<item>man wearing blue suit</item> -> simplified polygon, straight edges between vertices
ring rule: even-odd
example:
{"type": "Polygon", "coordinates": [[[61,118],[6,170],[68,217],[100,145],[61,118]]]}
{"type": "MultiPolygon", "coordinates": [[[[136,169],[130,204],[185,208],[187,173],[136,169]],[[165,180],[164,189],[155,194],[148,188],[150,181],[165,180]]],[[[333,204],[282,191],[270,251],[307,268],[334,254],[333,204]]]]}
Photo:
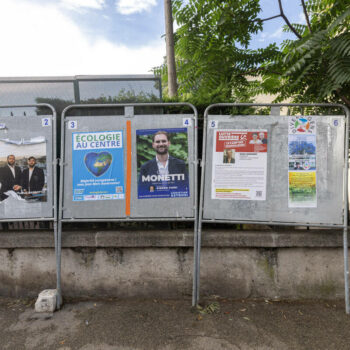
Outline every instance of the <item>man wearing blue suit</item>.
{"type": "Polygon", "coordinates": [[[169,134],[165,131],[158,131],[153,135],[152,142],[152,146],[156,153],[156,157],[143,164],[140,169],[139,184],[139,188],[145,191],[151,185],[156,185],[156,189],[163,187],[163,188],[172,184],[179,188],[188,186],[188,173],[185,162],[169,155],[168,151],[170,146],[169,134]]]}

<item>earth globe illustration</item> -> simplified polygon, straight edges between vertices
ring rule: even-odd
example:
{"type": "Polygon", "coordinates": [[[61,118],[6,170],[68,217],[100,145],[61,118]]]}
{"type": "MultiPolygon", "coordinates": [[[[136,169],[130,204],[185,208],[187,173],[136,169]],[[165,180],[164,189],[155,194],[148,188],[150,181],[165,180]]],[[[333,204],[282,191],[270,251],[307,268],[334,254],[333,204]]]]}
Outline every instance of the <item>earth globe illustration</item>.
{"type": "Polygon", "coordinates": [[[94,153],[96,152],[91,152],[87,154],[86,153],[84,161],[88,170],[95,176],[98,177],[102,175],[107,171],[110,166],[112,162],[112,155],[108,152],[94,153]]]}

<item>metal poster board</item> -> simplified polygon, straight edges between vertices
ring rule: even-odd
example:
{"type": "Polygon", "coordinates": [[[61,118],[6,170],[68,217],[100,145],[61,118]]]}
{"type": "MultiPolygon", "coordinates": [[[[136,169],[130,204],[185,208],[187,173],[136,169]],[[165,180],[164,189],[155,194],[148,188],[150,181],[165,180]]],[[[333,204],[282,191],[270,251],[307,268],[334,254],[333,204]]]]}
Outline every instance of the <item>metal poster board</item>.
{"type": "Polygon", "coordinates": [[[197,242],[195,255],[196,267],[196,304],[199,298],[199,267],[201,232],[202,222],[240,223],[299,226],[318,226],[344,229],[344,241],[346,312],[349,314],[347,257],[347,191],[348,128],[349,110],[342,105],[328,104],[217,104],[207,107],[204,117],[202,171],[197,242]],[[209,115],[210,109],[221,107],[244,107],[321,107],[325,108],[336,107],[343,109],[345,116],[337,115],[311,115],[290,116],[268,115],[209,115]]]}
{"type": "MultiPolygon", "coordinates": [[[[37,221],[53,221],[54,225],[55,248],[57,257],[57,172],[56,145],[56,111],[50,104],[30,104],[28,105],[12,105],[0,106],[0,109],[10,110],[25,110],[36,109],[37,113],[40,109],[49,109],[48,115],[33,115],[27,114],[13,116],[5,113],[0,117],[0,222],[37,221]]],[[[57,285],[60,284],[58,274],[57,276],[57,285]]]]}
{"type": "Polygon", "coordinates": [[[61,232],[62,222],[131,221],[193,221],[197,233],[197,112],[194,106],[184,103],[149,103],[147,104],[128,104],[74,105],[68,107],[63,111],[61,120],[62,126],[59,213],[59,247],[61,243],[61,232]],[[188,107],[194,112],[189,114],[134,114],[134,107],[188,107]],[[125,112],[121,115],[89,116],[88,109],[123,108],[125,112]],[[79,110],[79,116],[69,116],[68,112],[73,109],[79,110]]]}
{"type": "Polygon", "coordinates": [[[33,116],[2,117],[0,119],[0,180],[1,184],[0,193],[0,220],[4,221],[29,220],[49,220],[54,218],[54,179],[56,159],[55,156],[55,143],[54,138],[55,120],[53,115],[37,116],[33,116]]]}

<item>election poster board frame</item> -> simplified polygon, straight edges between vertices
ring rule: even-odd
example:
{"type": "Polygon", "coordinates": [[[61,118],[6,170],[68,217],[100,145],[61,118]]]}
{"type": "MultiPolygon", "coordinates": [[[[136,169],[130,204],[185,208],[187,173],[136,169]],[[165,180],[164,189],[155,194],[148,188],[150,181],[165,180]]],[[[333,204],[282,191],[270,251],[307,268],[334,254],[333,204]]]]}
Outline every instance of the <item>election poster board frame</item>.
{"type": "MultiPolygon", "coordinates": [[[[195,291],[195,298],[194,303],[197,304],[199,300],[201,235],[202,231],[202,223],[235,223],[240,224],[244,223],[255,224],[297,226],[309,226],[343,229],[344,272],[345,294],[345,303],[346,313],[349,314],[350,310],[349,304],[348,259],[348,241],[347,234],[348,212],[348,161],[349,125],[350,111],[345,105],[337,104],[318,103],[320,104],[306,103],[293,104],[287,103],[276,104],[264,103],[222,103],[210,105],[206,109],[204,115],[203,140],[203,150],[201,163],[202,171],[199,206],[197,240],[195,247],[195,271],[196,279],[194,287],[195,291]],[[336,222],[326,217],[326,222],[308,221],[304,218],[299,221],[293,219],[299,217],[296,215],[292,216],[292,220],[278,219],[265,220],[260,217],[256,217],[255,211],[251,210],[247,215],[248,219],[244,219],[244,215],[235,219],[235,210],[230,212],[230,217],[226,216],[224,219],[211,216],[209,218],[205,217],[205,213],[213,200],[212,194],[205,193],[209,186],[213,187],[213,181],[209,184],[208,179],[212,179],[214,163],[210,153],[213,152],[212,144],[208,140],[210,134],[213,141],[214,130],[226,129],[234,133],[238,130],[258,133],[259,129],[264,132],[268,139],[267,152],[269,152],[269,147],[274,141],[264,125],[259,122],[263,117],[268,118],[277,118],[277,123],[279,118],[288,118],[288,116],[276,116],[274,112],[282,107],[293,108],[337,108],[344,111],[345,116],[337,115],[330,115],[334,118],[334,126],[338,126],[338,121],[342,123],[343,133],[340,138],[343,142],[338,142],[337,146],[342,146],[341,150],[337,149],[339,154],[343,154],[344,158],[339,157],[343,163],[342,169],[337,175],[343,184],[339,191],[336,204],[337,206],[338,214],[336,222]],[[220,115],[208,114],[214,108],[223,108],[225,107],[250,107],[254,108],[263,107],[271,107],[271,116],[261,115],[220,115]],[[221,122],[214,126],[209,125],[209,121],[215,121],[216,117],[221,122]],[[248,122],[244,128],[244,120],[248,122]],[[260,118],[258,122],[255,118],[260,118]],[[212,171],[211,175],[207,173],[212,171]]],[[[284,132],[288,134],[288,119],[283,128],[284,132]]],[[[244,200],[238,200],[247,211],[249,207],[245,208],[244,200]]],[[[266,164],[265,167],[265,179],[259,180],[261,182],[265,182],[266,187],[266,164]]],[[[311,212],[317,208],[312,207],[307,209],[311,212]]],[[[315,116],[318,118],[327,118],[327,116],[315,116]]],[[[317,191],[323,192],[319,185],[317,191]]],[[[322,143],[322,139],[317,142],[322,143]]],[[[269,196],[268,192],[265,196],[269,196]]],[[[269,169],[267,166],[267,173],[269,169]]]]}
{"type": "MultiPolygon", "coordinates": [[[[62,227],[62,222],[91,222],[160,221],[185,221],[194,222],[194,242],[197,242],[198,206],[197,162],[198,114],[196,109],[192,104],[186,103],[127,103],[125,104],[95,104],[71,105],[65,108],[61,117],[61,147],[59,204],[58,215],[59,220],[58,235],[58,241],[59,251],[61,251],[62,227]],[[73,159],[73,153],[78,151],[77,134],[82,141],[80,135],[84,136],[83,141],[87,141],[87,133],[113,131],[113,124],[122,134],[124,189],[125,196],[117,200],[105,200],[105,197],[94,198],[90,202],[91,194],[88,195],[89,204],[79,197],[74,201],[75,192],[72,191],[75,183],[73,164],[69,164],[73,159]],[[139,195],[139,185],[135,186],[139,177],[139,162],[136,150],[139,137],[146,139],[153,144],[151,134],[165,129],[169,135],[179,133],[182,139],[186,133],[188,158],[187,162],[189,191],[181,194],[171,191],[149,199],[142,199],[139,195]],[[188,108],[193,112],[189,114],[135,114],[134,109],[138,107],[159,107],[188,108]],[[89,108],[95,109],[124,108],[124,115],[92,116],[84,116],[84,110],[88,112],[89,108]],[[149,207],[163,208],[167,216],[153,215],[149,207]],[[79,207],[90,209],[94,203],[93,215],[87,216],[79,207]],[[79,116],[72,116],[68,114],[74,109],[79,111],[79,116]],[[151,201],[155,204],[153,206],[145,205],[151,201]],[[140,216],[137,213],[138,208],[142,208],[140,216]],[[105,211],[99,210],[105,206],[105,211]],[[93,120],[94,125],[90,126],[93,120]],[[107,202],[109,207],[114,209],[107,208],[107,202]],[[79,216],[82,211],[83,215],[79,216]]],[[[87,151],[84,160],[86,168],[91,172],[91,165],[88,161],[88,157],[97,157],[98,151],[87,151]],[[96,153],[90,156],[89,153],[96,153]]],[[[106,164],[106,168],[110,167],[115,158],[112,153],[106,163],[98,161],[98,165],[106,164]]],[[[112,194],[106,194],[110,199],[114,198],[112,194]]],[[[113,152],[104,149],[108,154],[113,152]]],[[[61,262],[58,263],[60,273],[61,262]]],[[[79,186],[85,191],[84,185],[79,186]]],[[[169,175],[171,173],[169,160],[169,175]]],[[[96,158],[91,158],[96,163],[96,158]]],[[[169,151],[171,157],[171,145],[169,151]]],[[[193,287],[195,279],[193,275],[193,287]]],[[[179,161],[180,165],[185,163],[179,161]]]]}
{"type": "MultiPolygon", "coordinates": [[[[51,201],[46,206],[53,208],[46,211],[52,213],[43,217],[7,218],[1,218],[0,222],[16,222],[39,221],[49,221],[53,222],[54,230],[54,238],[56,262],[56,277],[57,299],[57,305],[59,308],[60,300],[60,276],[58,273],[57,265],[60,259],[59,260],[58,237],[58,223],[57,202],[58,198],[57,177],[57,167],[58,163],[57,154],[57,145],[56,141],[57,137],[57,116],[55,108],[52,105],[44,103],[39,104],[6,105],[0,105],[0,109],[10,109],[41,108],[46,108],[51,111],[51,115],[38,115],[34,117],[29,115],[25,115],[22,117],[15,116],[1,117],[0,121],[3,125],[3,130],[7,130],[6,121],[17,121],[21,118],[27,119],[35,118],[35,123],[41,127],[49,130],[50,131],[45,133],[49,136],[45,142],[46,144],[50,143],[51,152],[50,156],[51,164],[46,161],[46,169],[50,171],[52,179],[50,179],[51,185],[47,190],[52,193],[46,198],[51,198],[51,201]]],[[[21,144],[25,144],[23,137],[21,144]]],[[[45,156],[46,160],[48,156],[46,152],[45,156]]],[[[48,186],[49,182],[50,181],[46,181],[48,186]]],[[[30,127],[33,127],[33,122],[30,127]]]]}

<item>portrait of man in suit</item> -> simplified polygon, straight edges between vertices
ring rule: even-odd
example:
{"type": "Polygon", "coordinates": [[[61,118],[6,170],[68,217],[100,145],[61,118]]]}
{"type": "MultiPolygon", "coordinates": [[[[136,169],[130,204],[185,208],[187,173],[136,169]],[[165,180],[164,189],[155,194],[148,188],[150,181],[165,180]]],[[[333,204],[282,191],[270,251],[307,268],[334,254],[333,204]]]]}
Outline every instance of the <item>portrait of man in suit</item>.
{"type": "Polygon", "coordinates": [[[157,175],[181,174],[185,174],[187,176],[186,166],[185,162],[169,155],[168,151],[171,144],[169,138],[168,133],[164,131],[159,131],[153,135],[152,146],[156,154],[154,158],[147,162],[142,165],[140,171],[140,176],[157,175]]]}
{"type": "Polygon", "coordinates": [[[29,157],[27,162],[28,166],[28,168],[24,169],[22,175],[22,188],[23,192],[30,192],[28,193],[38,192],[42,191],[43,187],[44,187],[45,181],[44,171],[40,168],[36,166],[36,158],[32,156],[30,157],[29,157]]]}
{"type": "Polygon", "coordinates": [[[14,155],[8,155],[7,158],[7,164],[0,169],[0,173],[1,191],[3,193],[12,190],[18,192],[22,189],[22,172],[20,168],[16,164],[16,159],[14,155]]]}
{"type": "Polygon", "coordinates": [[[157,197],[157,195],[172,197],[175,197],[177,192],[181,196],[188,196],[189,186],[187,165],[184,160],[175,157],[169,154],[169,150],[171,143],[168,131],[160,130],[156,132],[153,131],[152,138],[152,147],[155,154],[155,157],[141,164],[139,174],[138,182],[139,194],[151,195],[153,197],[157,197]],[[149,189],[152,188],[152,193],[149,189]]]}

